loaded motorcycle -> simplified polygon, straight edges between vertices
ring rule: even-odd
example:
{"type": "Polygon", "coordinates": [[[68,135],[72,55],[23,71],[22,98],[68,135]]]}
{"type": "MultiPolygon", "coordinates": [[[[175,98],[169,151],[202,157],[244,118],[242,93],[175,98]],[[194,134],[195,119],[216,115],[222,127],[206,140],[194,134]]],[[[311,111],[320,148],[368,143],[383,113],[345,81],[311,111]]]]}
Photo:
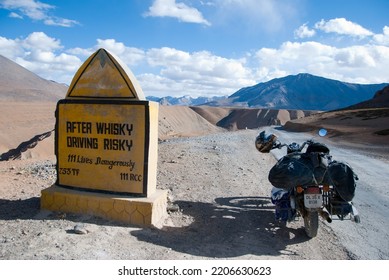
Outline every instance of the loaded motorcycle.
{"type": "MultiPolygon", "coordinates": [[[[349,165],[345,163],[333,160],[329,149],[326,145],[312,140],[308,140],[301,144],[296,143],[284,144],[277,140],[277,136],[273,134],[267,135],[264,130],[256,137],[255,144],[257,150],[263,153],[268,153],[273,149],[280,149],[286,146],[287,154],[280,159],[271,169],[269,173],[268,178],[273,187],[271,191],[271,199],[275,207],[275,219],[285,223],[293,221],[299,216],[303,218],[305,231],[308,237],[312,238],[317,235],[319,224],[319,216],[331,224],[333,219],[346,220],[351,220],[359,224],[360,220],[358,212],[352,202],[355,192],[357,176],[349,165]]],[[[319,136],[325,136],[328,132],[324,129],[320,129],[319,136]]]]}

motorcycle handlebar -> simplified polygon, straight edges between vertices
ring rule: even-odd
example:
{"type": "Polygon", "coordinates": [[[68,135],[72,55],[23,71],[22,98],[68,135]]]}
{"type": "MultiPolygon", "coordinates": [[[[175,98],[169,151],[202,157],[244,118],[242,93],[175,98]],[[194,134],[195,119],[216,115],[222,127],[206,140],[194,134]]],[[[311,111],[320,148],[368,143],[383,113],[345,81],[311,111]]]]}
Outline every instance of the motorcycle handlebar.
{"type": "MultiPolygon", "coordinates": [[[[282,143],[278,140],[276,135],[272,134],[266,134],[266,131],[261,131],[259,135],[257,137],[255,141],[255,145],[258,150],[259,151],[263,153],[267,153],[271,150],[276,149],[280,149],[283,147],[287,147],[288,151],[288,153],[293,152],[293,151],[300,152],[308,145],[314,144],[316,142],[312,140],[314,139],[307,140],[300,145],[296,143],[286,144],[287,143],[282,143]]],[[[329,153],[329,152],[328,148],[324,147],[325,148],[321,150],[325,153],[329,153]]],[[[319,135],[321,135],[320,132],[319,135]]]]}

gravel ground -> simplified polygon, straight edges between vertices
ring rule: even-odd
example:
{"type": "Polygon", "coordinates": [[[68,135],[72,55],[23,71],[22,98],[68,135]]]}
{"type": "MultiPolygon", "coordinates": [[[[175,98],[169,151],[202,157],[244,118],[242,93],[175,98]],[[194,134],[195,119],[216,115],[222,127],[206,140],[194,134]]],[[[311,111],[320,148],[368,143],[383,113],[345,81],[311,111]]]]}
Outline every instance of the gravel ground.
{"type": "Polygon", "coordinates": [[[0,260],[91,259],[177,260],[198,259],[305,259],[334,260],[353,259],[357,257],[346,250],[330,227],[321,221],[317,238],[308,239],[305,235],[301,219],[285,226],[274,222],[274,210],[269,198],[271,186],[267,179],[268,172],[276,161],[271,154],[261,154],[256,151],[253,140],[258,133],[255,129],[195,137],[170,139],[159,144],[158,180],[158,188],[169,190],[169,215],[162,228],[143,228],[126,225],[90,216],[43,211],[39,209],[41,190],[50,186],[55,180],[55,159],[44,161],[35,161],[31,159],[19,161],[0,162],[0,260]],[[87,234],[75,234],[75,226],[85,231],[87,234]]]}

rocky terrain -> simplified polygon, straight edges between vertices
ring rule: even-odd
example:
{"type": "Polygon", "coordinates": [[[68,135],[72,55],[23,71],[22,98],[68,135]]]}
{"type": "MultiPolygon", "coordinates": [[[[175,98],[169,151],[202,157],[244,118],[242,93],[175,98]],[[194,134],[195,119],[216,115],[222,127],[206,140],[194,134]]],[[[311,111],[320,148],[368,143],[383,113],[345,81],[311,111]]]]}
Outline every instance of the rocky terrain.
{"type": "Polygon", "coordinates": [[[178,138],[162,141],[159,145],[158,174],[158,188],[169,190],[169,215],[160,228],[141,228],[89,216],[53,212],[40,210],[40,191],[55,182],[54,159],[30,159],[0,162],[0,259],[214,259],[351,259],[356,258],[345,249],[328,226],[322,222],[317,238],[309,240],[305,235],[301,221],[285,226],[276,223],[274,219],[273,206],[268,198],[271,186],[267,180],[267,172],[276,161],[271,154],[259,154],[252,143],[258,131],[252,130],[243,131],[211,134],[204,136],[178,138]],[[85,230],[84,234],[76,234],[75,226],[85,230]]]}

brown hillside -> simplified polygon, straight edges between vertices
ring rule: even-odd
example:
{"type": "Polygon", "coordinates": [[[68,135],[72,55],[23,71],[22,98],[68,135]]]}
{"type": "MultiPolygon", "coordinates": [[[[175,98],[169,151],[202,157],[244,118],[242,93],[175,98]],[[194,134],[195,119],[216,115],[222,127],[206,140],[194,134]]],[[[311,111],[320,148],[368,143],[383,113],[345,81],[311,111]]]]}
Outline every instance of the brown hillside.
{"type": "Polygon", "coordinates": [[[165,106],[159,105],[159,139],[166,139],[172,137],[192,136],[201,135],[219,132],[223,131],[223,129],[215,126],[200,115],[186,106],[165,106]]]}
{"type": "Polygon", "coordinates": [[[290,120],[304,117],[315,113],[315,111],[289,110],[256,109],[254,108],[219,108],[202,106],[200,107],[190,107],[206,119],[211,123],[229,130],[251,129],[255,129],[262,126],[277,125],[282,125],[290,120]]]}
{"type": "MultiPolygon", "coordinates": [[[[55,111],[56,103],[52,102],[41,103],[35,102],[6,102],[2,101],[0,104],[0,155],[7,152],[11,149],[17,148],[19,144],[32,138],[37,135],[54,129],[55,123],[55,111]]],[[[22,158],[46,158],[53,157],[54,153],[54,136],[52,136],[39,143],[36,147],[25,152],[22,158]]]]}
{"type": "Polygon", "coordinates": [[[0,55],[0,102],[38,102],[57,101],[65,96],[67,91],[67,85],[59,84],[55,82],[46,80],[29,71],[16,63],[0,55]]]}
{"type": "Polygon", "coordinates": [[[388,153],[389,145],[389,86],[387,86],[377,92],[372,99],[351,106],[340,110],[326,112],[317,114],[301,119],[290,121],[285,124],[285,129],[292,131],[316,131],[320,128],[325,127],[329,132],[330,137],[337,141],[342,141],[365,145],[381,145],[388,153]]]}
{"type": "Polygon", "coordinates": [[[365,145],[380,145],[389,148],[389,108],[370,108],[366,109],[345,110],[326,112],[317,114],[301,119],[287,122],[284,127],[286,130],[298,132],[312,132],[316,131],[320,128],[326,128],[329,132],[330,137],[337,141],[343,141],[365,145]]]}
{"type": "Polygon", "coordinates": [[[214,125],[217,125],[218,122],[229,115],[233,109],[231,108],[220,107],[200,106],[191,106],[190,108],[209,122],[214,125]]]}

